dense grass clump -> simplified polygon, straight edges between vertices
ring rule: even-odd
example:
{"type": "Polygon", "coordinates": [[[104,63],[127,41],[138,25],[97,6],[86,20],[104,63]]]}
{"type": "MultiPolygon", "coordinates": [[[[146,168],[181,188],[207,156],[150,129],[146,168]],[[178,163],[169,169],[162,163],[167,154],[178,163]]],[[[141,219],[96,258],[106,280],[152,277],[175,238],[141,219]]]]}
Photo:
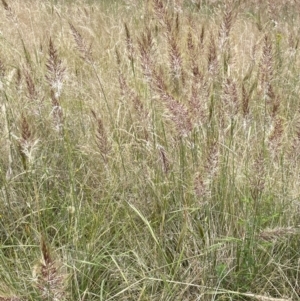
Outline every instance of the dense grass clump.
{"type": "Polygon", "coordinates": [[[0,126],[2,134],[0,140],[0,301],[41,300],[165,300],[275,300],[300,300],[299,260],[300,188],[299,182],[300,155],[300,107],[299,6],[294,1],[165,1],[159,0],[137,1],[32,1],[2,0],[0,12],[0,126]]]}

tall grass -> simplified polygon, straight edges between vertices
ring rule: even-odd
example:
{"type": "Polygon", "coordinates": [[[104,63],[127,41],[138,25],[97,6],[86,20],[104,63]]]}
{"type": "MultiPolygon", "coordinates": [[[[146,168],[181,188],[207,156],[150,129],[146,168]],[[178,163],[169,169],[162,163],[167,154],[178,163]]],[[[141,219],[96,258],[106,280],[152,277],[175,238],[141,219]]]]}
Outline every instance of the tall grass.
{"type": "Polygon", "coordinates": [[[0,139],[0,300],[278,300],[298,300],[300,295],[299,264],[299,170],[300,128],[299,91],[299,9],[296,3],[280,1],[165,1],[159,0],[137,1],[78,1],[72,2],[3,0],[0,12],[0,90],[1,112],[0,126],[3,134],[0,139]]]}

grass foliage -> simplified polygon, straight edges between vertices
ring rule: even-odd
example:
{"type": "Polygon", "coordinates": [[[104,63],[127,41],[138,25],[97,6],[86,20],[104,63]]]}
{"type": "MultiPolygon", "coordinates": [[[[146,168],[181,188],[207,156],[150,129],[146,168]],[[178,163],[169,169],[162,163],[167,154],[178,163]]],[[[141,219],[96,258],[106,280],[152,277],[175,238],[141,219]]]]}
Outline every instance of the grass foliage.
{"type": "Polygon", "coordinates": [[[72,1],[2,0],[0,11],[0,129],[0,301],[57,300],[165,300],[300,300],[299,264],[300,187],[299,183],[300,149],[299,5],[294,1],[234,1],[184,0],[72,1]]]}

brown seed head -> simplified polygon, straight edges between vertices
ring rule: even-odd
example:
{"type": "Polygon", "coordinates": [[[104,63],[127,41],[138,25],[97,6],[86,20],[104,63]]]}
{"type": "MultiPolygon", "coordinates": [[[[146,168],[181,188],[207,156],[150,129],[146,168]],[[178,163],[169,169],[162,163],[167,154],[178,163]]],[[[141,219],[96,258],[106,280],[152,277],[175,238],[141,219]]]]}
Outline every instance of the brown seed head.
{"type": "Polygon", "coordinates": [[[89,48],[83,38],[79,32],[74,26],[73,24],[69,23],[70,28],[74,39],[78,50],[81,54],[81,58],[90,63],[94,62],[93,61],[93,58],[90,44],[89,48]]]}

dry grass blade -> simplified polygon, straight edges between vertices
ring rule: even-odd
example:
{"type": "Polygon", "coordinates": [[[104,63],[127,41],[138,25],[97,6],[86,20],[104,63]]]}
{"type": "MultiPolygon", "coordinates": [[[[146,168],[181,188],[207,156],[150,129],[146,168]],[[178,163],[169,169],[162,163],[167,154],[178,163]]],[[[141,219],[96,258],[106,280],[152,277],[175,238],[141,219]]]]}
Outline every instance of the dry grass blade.
{"type": "Polygon", "coordinates": [[[116,61],[119,68],[120,68],[121,64],[121,58],[120,53],[117,47],[115,49],[116,61]]]}
{"type": "MultiPolygon", "coordinates": [[[[231,295],[233,296],[237,296],[246,297],[254,300],[261,301],[293,301],[291,300],[293,299],[284,297],[282,298],[276,298],[258,294],[247,292],[249,293],[245,293],[228,290],[224,290],[220,289],[221,290],[217,291],[218,294],[222,294],[226,293],[231,295]]],[[[215,291],[214,294],[216,293],[215,291]]]]}
{"type": "Polygon", "coordinates": [[[15,87],[18,92],[20,91],[21,87],[22,78],[22,74],[20,68],[17,68],[16,75],[14,82],[15,82],[15,87]]]}
{"type": "Polygon", "coordinates": [[[255,294],[249,293],[243,293],[245,294],[241,294],[246,297],[247,297],[260,301],[291,301],[291,299],[285,298],[275,298],[262,295],[255,294]]]}
{"type": "Polygon", "coordinates": [[[249,115],[250,111],[250,104],[249,106],[250,98],[250,93],[246,91],[245,85],[243,83],[242,88],[242,109],[243,117],[245,118],[249,115]]]}
{"type": "Polygon", "coordinates": [[[16,296],[4,297],[0,296],[0,301],[21,301],[24,300],[16,296]]]}
{"type": "Polygon", "coordinates": [[[199,37],[199,42],[198,40],[199,48],[201,49],[203,48],[205,35],[205,27],[203,26],[202,25],[199,37]]]}

